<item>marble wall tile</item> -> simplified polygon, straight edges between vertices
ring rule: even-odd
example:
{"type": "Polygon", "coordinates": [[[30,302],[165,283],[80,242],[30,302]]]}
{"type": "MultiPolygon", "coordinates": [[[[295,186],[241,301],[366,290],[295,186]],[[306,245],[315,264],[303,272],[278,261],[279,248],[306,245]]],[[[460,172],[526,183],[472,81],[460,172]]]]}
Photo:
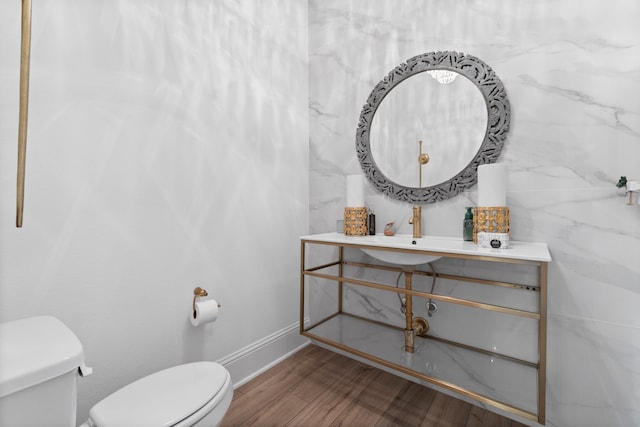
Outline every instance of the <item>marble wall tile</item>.
{"type": "Polygon", "coordinates": [[[636,425],[640,415],[640,410],[637,404],[640,398],[638,359],[640,340],[640,333],[637,328],[624,325],[589,320],[581,318],[554,315],[550,317],[552,327],[549,331],[549,348],[548,395],[549,419],[553,425],[561,426],[572,425],[606,425],[625,426],[636,425]]]}
{"type": "MultiPolygon", "coordinates": [[[[504,83],[512,106],[511,129],[500,160],[508,166],[507,203],[511,208],[512,239],[548,242],[553,259],[549,269],[549,348],[548,425],[575,426],[609,424],[623,426],[640,423],[640,417],[630,404],[640,383],[634,373],[623,379],[625,368],[634,372],[640,353],[631,340],[640,324],[640,300],[640,206],[627,206],[614,185],[622,174],[637,179],[640,175],[640,107],[634,94],[640,93],[640,32],[636,23],[640,5],[620,0],[604,3],[595,0],[446,2],[436,0],[395,2],[388,0],[322,1],[310,1],[310,219],[312,232],[334,231],[334,221],[341,216],[345,198],[345,175],[361,173],[355,154],[355,130],[360,111],[373,86],[396,65],[417,54],[438,50],[454,50],[472,54],[489,63],[504,83]],[[570,364],[579,359],[594,361],[588,368],[567,369],[570,364]],[[625,360],[605,371],[594,362],[606,360],[625,360]],[[584,416],[583,408],[594,417],[584,416]],[[597,408],[607,408],[597,415],[597,408]]],[[[476,186],[452,199],[422,208],[426,234],[460,236],[465,207],[477,203],[476,186]]],[[[377,195],[369,185],[365,195],[366,203],[376,211],[377,230],[394,220],[400,233],[409,233],[410,206],[377,195]]],[[[394,298],[353,292],[353,307],[388,318],[398,318],[394,298]]],[[[491,342],[490,334],[485,334],[480,341],[491,342]]]]}

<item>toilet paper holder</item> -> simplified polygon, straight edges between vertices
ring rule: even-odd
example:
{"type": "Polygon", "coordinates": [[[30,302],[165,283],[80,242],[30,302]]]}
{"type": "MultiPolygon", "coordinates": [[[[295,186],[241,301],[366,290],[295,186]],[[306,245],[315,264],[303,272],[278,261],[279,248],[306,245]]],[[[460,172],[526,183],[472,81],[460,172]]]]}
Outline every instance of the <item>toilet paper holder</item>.
{"type": "MultiPolygon", "coordinates": [[[[192,309],[195,317],[196,309],[196,299],[199,297],[204,297],[208,296],[208,292],[204,289],[200,287],[196,287],[194,290],[194,296],[193,298],[192,309]]],[[[218,303],[218,307],[221,307],[220,303],[219,305],[218,303]]]]}

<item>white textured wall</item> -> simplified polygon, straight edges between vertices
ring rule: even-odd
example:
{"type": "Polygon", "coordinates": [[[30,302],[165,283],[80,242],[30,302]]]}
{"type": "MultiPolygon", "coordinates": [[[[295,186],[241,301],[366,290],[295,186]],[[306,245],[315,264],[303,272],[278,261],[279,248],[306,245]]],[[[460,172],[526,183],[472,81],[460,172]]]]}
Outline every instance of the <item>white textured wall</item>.
{"type": "Polygon", "coordinates": [[[76,332],[85,346],[87,364],[94,367],[94,376],[81,380],[79,418],[86,416],[88,408],[108,393],[142,375],[174,364],[194,360],[217,360],[298,321],[298,236],[308,231],[308,159],[307,4],[296,0],[200,1],[175,0],[34,2],[31,87],[24,228],[14,228],[18,109],[20,1],[0,0],[0,322],[44,313],[58,316],[76,332]],[[223,304],[218,322],[196,331],[188,323],[193,288],[199,284],[223,304]]]}
{"type": "MultiPolygon", "coordinates": [[[[549,274],[547,425],[566,427],[612,425],[619,426],[640,425],[640,259],[640,206],[627,206],[614,185],[622,174],[640,180],[640,26],[640,3],[618,0],[503,1],[379,0],[311,0],[309,25],[311,232],[333,231],[345,203],[345,175],[361,173],[355,153],[355,131],[361,108],[374,85],[399,63],[417,54],[437,50],[456,50],[477,56],[489,64],[505,84],[511,103],[511,130],[500,160],[509,167],[507,203],[511,208],[512,239],[548,242],[553,259],[549,274]]],[[[460,237],[465,206],[476,204],[476,187],[453,199],[423,208],[425,233],[460,237]]],[[[410,206],[379,197],[369,186],[364,197],[377,214],[377,231],[389,220],[403,225],[399,232],[409,233],[410,206]]],[[[370,295],[362,305],[384,308],[385,303],[370,295]]],[[[491,346],[491,332],[473,337],[491,346]]]]}

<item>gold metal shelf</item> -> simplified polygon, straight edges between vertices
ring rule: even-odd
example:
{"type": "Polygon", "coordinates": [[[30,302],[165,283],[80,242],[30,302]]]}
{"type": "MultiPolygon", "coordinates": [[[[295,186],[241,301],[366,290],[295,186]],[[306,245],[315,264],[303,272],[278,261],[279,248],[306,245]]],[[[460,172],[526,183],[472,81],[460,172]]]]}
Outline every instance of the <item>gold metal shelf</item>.
{"type": "MultiPolygon", "coordinates": [[[[547,273],[548,263],[544,261],[492,257],[485,254],[481,255],[437,252],[439,256],[470,260],[532,265],[538,269],[538,284],[530,285],[455,275],[436,274],[438,278],[535,292],[539,300],[539,310],[535,312],[411,289],[410,277],[404,288],[344,276],[344,266],[402,272],[402,268],[385,265],[380,265],[344,260],[344,248],[368,247],[366,244],[318,241],[302,238],[301,243],[300,284],[300,333],[316,341],[398,372],[426,382],[526,419],[545,424],[546,376],[547,273]],[[410,321],[405,328],[343,312],[343,284],[352,285],[401,294],[410,302],[412,297],[424,298],[538,321],[538,361],[529,361],[439,337],[422,335],[416,338],[421,346],[426,340],[448,348],[458,348],[465,352],[503,360],[507,363],[521,366],[534,372],[533,377],[525,377],[535,384],[522,385],[535,387],[535,409],[522,407],[479,391],[418,370],[400,361],[387,358],[342,339],[338,339],[325,332],[346,322],[361,321],[377,330],[392,331],[391,340],[401,339],[408,332],[410,321]],[[308,278],[313,277],[337,283],[338,298],[336,312],[305,326],[305,295],[308,278]],[[338,260],[312,267],[306,267],[306,246],[317,244],[338,247],[338,260]],[[322,271],[331,268],[331,272],[322,271]]],[[[433,273],[414,270],[409,274],[432,276],[433,273]]],[[[405,248],[398,252],[408,252],[405,248]]]]}

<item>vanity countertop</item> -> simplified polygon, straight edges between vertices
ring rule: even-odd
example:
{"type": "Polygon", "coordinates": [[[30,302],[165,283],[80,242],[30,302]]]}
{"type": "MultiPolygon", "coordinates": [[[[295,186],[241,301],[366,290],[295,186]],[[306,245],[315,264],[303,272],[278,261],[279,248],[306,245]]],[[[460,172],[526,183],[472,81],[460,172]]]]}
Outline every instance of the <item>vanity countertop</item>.
{"type": "Polygon", "coordinates": [[[542,242],[530,242],[510,241],[507,249],[482,248],[471,242],[465,241],[461,238],[452,237],[430,236],[419,238],[414,238],[410,235],[401,235],[387,236],[381,234],[362,236],[347,236],[341,233],[332,232],[328,233],[300,236],[301,241],[342,244],[348,246],[362,246],[374,249],[391,249],[416,252],[428,252],[442,255],[451,254],[470,256],[488,257],[546,262],[550,262],[551,258],[547,244],[542,242]]]}

